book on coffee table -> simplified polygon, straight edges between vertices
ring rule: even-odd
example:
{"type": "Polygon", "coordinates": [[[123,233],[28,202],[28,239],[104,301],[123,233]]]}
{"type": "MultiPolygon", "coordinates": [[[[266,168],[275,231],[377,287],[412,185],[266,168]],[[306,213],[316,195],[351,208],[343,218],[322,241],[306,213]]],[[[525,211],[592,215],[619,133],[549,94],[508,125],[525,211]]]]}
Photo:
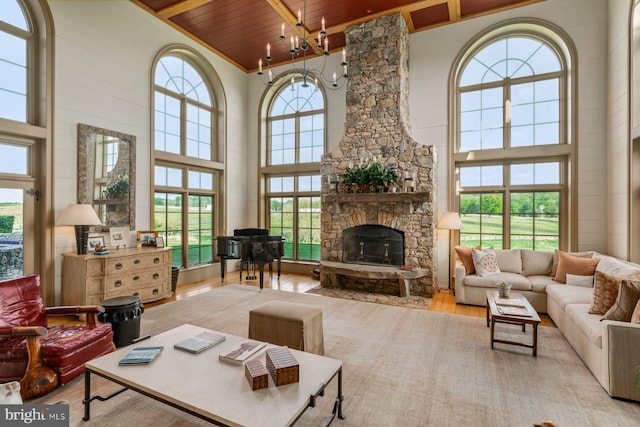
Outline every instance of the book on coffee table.
{"type": "Polygon", "coordinates": [[[224,335],[211,332],[204,332],[174,344],[174,348],[196,354],[210,348],[226,339],[224,335]]]}
{"type": "Polygon", "coordinates": [[[220,354],[219,359],[223,361],[241,365],[250,357],[261,349],[266,346],[266,343],[257,341],[245,341],[233,350],[225,354],[220,354]]]}
{"type": "Polygon", "coordinates": [[[497,309],[500,314],[505,315],[525,317],[532,317],[532,314],[524,307],[502,306],[498,306],[497,309]]]}
{"type": "Polygon", "coordinates": [[[503,306],[524,307],[525,303],[523,299],[517,298],[496,298],[495,301],[497,305],[503,306]]]}
{"type": "Polygon", "coordinates": [[[163,346],[158,346],[156,347],[136,347],[129,351],[126,356],[119,361],[119,365],[133,365],[148,364],[152,362],[164,348],[163,346]]]}

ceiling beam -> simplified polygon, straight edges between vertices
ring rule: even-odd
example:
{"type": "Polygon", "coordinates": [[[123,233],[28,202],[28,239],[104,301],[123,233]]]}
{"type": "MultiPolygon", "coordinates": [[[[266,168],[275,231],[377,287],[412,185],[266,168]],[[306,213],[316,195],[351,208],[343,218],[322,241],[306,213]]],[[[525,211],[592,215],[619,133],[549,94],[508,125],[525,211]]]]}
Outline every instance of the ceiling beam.
{"type": "Polygon", "coordinates": [[[326,28],[327,35],[343,32],[350,26],[356,25],[376,19],[396,13],[402,13],[404,17],[416,10],[417,10],[449,2],[447,0],[421,0],[404,6],[400,6],[382,11],[374,14],[367,15],[355,20],[326,28]]]}
{"type": "Polygon", "coordinates": [[[460,4],[460,0],[449,0],[448,3],[449,22],[455,22],[460,20],[461,18],[460,4]]]}
{"type": "Polygon", "coordinates": [[[172,5],[166,7],[156,12],[157,17],[163,20],[167,20],[172,17],[183,13],[201,6],[205,4],[209,3],[214,0],[184,0],[179,2],[172,5]]]}

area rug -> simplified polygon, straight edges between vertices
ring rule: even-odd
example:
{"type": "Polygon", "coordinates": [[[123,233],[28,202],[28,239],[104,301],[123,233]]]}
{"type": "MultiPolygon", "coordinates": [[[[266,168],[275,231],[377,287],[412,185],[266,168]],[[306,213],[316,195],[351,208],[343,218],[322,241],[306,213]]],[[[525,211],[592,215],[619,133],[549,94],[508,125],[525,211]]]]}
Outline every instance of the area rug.
{"type": "MultiPolygon", "coordinates": [[[[188,298],[151,308],[141,315],[141,333],[154,335],[185,323],[247,337],[249,310],[270,300],[283,300],[313,305],[323,308],[325,355],[343,361],[344,420],[335,420],[332,426],[531,426],[537,421],[552,420],[560,426],[637,426],[640,419],[640,404],[611,399],[574,352],[556,328],[539,327],[538,357],[532,357],[530,349],[499,344],[492,350],[489,344],[489,332],[484,319],[332,298],[238,285],[229,285],[188,298]]],[[[202,426],[205,422],[131,391],[127,391],[108,401],[92,403],[92,419],[85,423],[82,419],[83,378],[80,377],[35,402],[70,401],[70,426],[202,426]]],[[[336,391],[335,383],[331,383],[316,407],[307,409],[295,426],[319,426],[330,412],[336,391]]],[[[499,333],[524,340],[532,338],[511,325],[499,325],[499,333]]],[[[93,391],[106,394],[119,387],[97,378],[92,384],[93,391]]],[[[237,381],[246,381],[241,375],[237,381]]]]}
{"type": "Polygon", "coordinates": [[[330,297],[339,298],[357,301],[366,302],[411,308],[427,310],[431,302],[431,298],[416,296],[401,297],[392,295],[379,294],[375,293],[344,289],[327,288],[318,286],[305,292],[330,297]]]}

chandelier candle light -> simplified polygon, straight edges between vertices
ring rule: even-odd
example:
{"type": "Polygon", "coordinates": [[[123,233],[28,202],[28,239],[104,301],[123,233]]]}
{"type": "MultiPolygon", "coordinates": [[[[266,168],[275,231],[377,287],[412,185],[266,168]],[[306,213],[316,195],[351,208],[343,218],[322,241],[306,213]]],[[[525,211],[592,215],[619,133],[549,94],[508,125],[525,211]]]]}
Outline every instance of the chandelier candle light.
{"type": "MultiPolygon", "coordinates": [[[[326,24],[324,16],[321,20],[321,29],[318,33],[317,37],[317,52],[321,52],[324,58],[322,69],[318,70],[311,68],[307,68],[306,60],[308,51],[315,53],[316,50],[309,45],[307,41],[307,36],[310,36],[305,25],[306,21],[306,0],[304,0],[303,6],[303,10],[298,9],[297,15],[296,32],[289,37],[289,52],[291,56],[292,64],[291,72],[301,74],[303,82],[302,87],[308,87],[308,79],[313,79],[316,85],[319,77],[332,89],[340,89],[346,81],[347,73],[346,50],[342,48],[342,60],[340,64],[342,67],[342,72],[339,77],[337,72],[333,72],[332,78],[328,79],[324,75],[327,57],[330,55],[329,50],[329,42],[326,31],[326,24]],[[295,67],[295,61],[298,56],[302,56],[302,69],[295,67]]],[[[271,69],[271,51],[272,47],[270,43],[266,44],[266,54],[265,58],[268,78],[266,82],[263,78],[264,73],[263,66],[263,60],[259,58],[258,65],[258,74],[262,82],[267,85],[273,85],[273,73],[271,69]]],[[[279,39],[283,46],[287,46],[287,37],[285,33],[285,23],[283,22],[281,26],[279,39]]]]}

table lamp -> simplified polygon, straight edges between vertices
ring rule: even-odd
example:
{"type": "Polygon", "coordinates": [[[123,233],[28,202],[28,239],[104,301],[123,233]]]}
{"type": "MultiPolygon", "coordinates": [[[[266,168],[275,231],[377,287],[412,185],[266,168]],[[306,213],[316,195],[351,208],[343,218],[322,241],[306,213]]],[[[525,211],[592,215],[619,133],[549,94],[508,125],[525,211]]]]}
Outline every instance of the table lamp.
{"type": "Polygon", "coordinates": [[[79,255],[87,253],[87,246],[89,230],[89,226],[94,225],[102,225],[102,222],[93,208],[91,204],[69,204],[65,209],[57,222],[57,225],[64,226],[75,226],[75,233],[77,249],[77,254],[79,255]]]}
{"type": "Polygon", "coordinates": [[[445,212],[442,216],[438,224],[438,228],[445,230],[450,230],[450,239],[449,262],[449,267],[448,288],[451,289],[451,277],[452,251],[453,231],[456,230],[461,230],[463,226],[459,213],[455,212],[445,212]]]}

